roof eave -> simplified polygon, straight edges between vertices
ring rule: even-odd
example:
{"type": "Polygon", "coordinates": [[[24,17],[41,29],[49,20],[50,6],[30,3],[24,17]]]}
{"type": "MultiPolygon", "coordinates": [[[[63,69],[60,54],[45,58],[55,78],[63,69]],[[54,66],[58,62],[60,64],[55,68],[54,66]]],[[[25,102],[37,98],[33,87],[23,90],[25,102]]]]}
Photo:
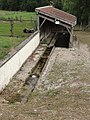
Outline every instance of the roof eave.
{"type": "Polygon", "coordinates": [[[76,25],[77,21],[73,22],[73,23],[65,21],[66,20],[59,19],[57,16],[56,18],[52,16],[51,15],[44,12],[42,12],[38,9],[40,8],[36,8],[35,10],[37,13],[38,15],[39,13],[47,16],[55,19],[56,20],[60,20],[58,21],[64,22],[72,27],[74,27],[76,25]]]}

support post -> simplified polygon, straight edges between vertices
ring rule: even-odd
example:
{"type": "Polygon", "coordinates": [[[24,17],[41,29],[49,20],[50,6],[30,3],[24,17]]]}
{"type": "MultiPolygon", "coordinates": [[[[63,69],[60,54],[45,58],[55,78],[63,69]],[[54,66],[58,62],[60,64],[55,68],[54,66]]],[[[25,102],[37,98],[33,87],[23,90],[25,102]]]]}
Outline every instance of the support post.
{"type": "Polygon", "coordinates": [[[70,39],[69,46],[70,48],[73,47],[73,26],[71,29],[70,35],[70,39]]]}
{"type": "Polygon", "coordinates": [[[45,23],[46,19],[44,19],[40,26],[40,29],[44,23],[45,23]]]}
{"type": "Polygon", "coordinates": [[[10,20],[10,27],[11,37],[13,37],[14,31],[13,33],[14,29],[14,21],[12,20],[10,20]]]}
{"type": "Polygon", "coordinates": [[[68,31],[70,35],[70,39],[69,46],[70,48],[73,47],[73,27],[70,28],[72,29],[70,29],[66,27],[66,28],[68,31]]]}
{"type": "Polygon", "coordinates": [[[39,24],[40,26],[39,20],[39,16],[37,14],[37,28],[38,32],[40,31],[39,24]]]}

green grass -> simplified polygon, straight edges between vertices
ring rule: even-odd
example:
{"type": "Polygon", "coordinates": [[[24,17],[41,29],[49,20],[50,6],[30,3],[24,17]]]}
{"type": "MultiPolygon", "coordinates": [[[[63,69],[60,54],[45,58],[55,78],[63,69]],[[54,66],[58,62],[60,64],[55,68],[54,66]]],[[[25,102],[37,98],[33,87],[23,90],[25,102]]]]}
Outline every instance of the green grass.
{"type": "Polygon", "coordinates": [[[86,32],[87,31],[75,31],[74,33],[77,37],[78,41],[84,44],[87,44],[90,49],[90,31],[86,32]]]}
{"type": "Polygon", "coordinates": [[[0,18],[2,18],[6,19],[11,18],[15,19],[17,15],[18,19],[20,19],[20,15],[21,16],[23,20],[30,20],[32,16],[32,19],[36,19],[36,13],[34,12],[28,12],[24,11],[24,12],[10,11],[6,11],[0,10],[0,18]]]}
{"type": "MultiPolygon", "coordinates": [[[[13,48],[14,48],[24,40],[26,39],[24,38],[27,38],[30,34],[23,33],[23,29],[26,28],[32,29],[33,27],[35,30],[36,24],[35,26],[35,21],[21,21],[23,22],[18,21],[14,21],[14,29],[13,31],[14,37],[10,37],[11,33],[10,30],[11,26],[9,21],[0,21],[0,59],[3,59],[9,52],[13,50],[13,48]]],[[[36,19],[36,17],[35,12],[18,12],[6,11],[0,10],[0,18],[7,19],[9,18],[7,17],[15,19],[17,15],[18,19],[21,17],[19,16],[22,16],[22,20],[30,20],[32,17],[32,19],[36,19]]]]}
{"type": "Polygon", "coordinates": [[[8,36],[5,37],[1,36],[0,39],[0,59],[2,59],[12,50],[26,38],[24,37],[20,38],[14,37],[6,37],[8,36]]]}
{"type": "MultiPolygon", "coordinates": [[[[25,21],[21,22],[14,22],[14,31],[13,29],[14,35],[19,36],[27,36],[27,34],[24,34],[23,31],[24,28],[30,28],[28,29],[35,28],[35,23],[32,21],[33,22],[29,21],[25,21]]],[[[0,35],[10,35],[11,34],[10,29],[10,22],[4,22],[6,21],[2,22],[1,20],[0,25],[0,35]]]]}

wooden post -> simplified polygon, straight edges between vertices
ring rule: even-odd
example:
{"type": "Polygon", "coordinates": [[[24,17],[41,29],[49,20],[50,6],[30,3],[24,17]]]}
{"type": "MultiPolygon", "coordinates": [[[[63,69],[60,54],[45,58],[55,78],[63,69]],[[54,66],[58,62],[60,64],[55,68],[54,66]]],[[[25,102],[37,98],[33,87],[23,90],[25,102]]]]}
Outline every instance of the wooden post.
{"type": "Polygon", "coordinates": [[[18,17],[16,15],[16,21],[18,21],[18,17]]]}
{"type": "Polygon", "coordinates": [[[14,32],[13,34],[14,28],[14,22],[11,18],[10,23],[10,27],[11,37],[13,37],[13,36],[14,32]]]}
{"type": "Polygon", "coordinates": [[[82,31],[83,30],[82,23],[81,21],[80,27],[80,31],[82,31]]]}
{"type": "Polygon", "coordinates": [[[73,47],[73,26],[71,29],[70,35],[70,39],[69,46],[70,48],[73,47]]]}
{"type": "Polygon", "coordinates": [[[22,22],[22,16],[20,16],[20,22],[22,22]]]}
{"type": "Polygon", "coordinates": [[[37,29],[37,25],[36,20],[34,20],[35,28],[36,31],[37,29]]]}
{"type": "Polygon", "coordinates": [[[71,47],[69,48],[73,47],[73,28],[72,26],[70,30],[67,26],[66,28],[70,35],[69,47],[71,47]]]}
{"type": "Polygon", "coordinates": [[[30,19],[31,23],[32,25],[32,15],[30,19]]]}
{"type": "Polygon", "coordinates": [[[39,24],[40,26],[39,20],[39,16],[37,14],[37,29],[40,33],[39,24]]]}

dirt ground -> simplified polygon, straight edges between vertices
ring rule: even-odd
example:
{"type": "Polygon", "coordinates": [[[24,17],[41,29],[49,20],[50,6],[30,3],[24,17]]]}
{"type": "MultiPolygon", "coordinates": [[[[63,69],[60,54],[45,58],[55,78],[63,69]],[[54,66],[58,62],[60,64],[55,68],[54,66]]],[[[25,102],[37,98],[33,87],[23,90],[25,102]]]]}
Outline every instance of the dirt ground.
{"type": "Polygon", "coordinates": [[[2,95],[0,95],[0,120],[90,120],[90,51],[89,47],[90,41],[90,33],[88,33],[88,35],[81,33],[76,33],[78,36],[78,38],[81,42],[77,48],[71,48],[67,49],[63,48],[55,48],[54,52],[53,52],[46,68],[37,85],[35,90],[29,98],[27,103],[19,103],[21,102],[10,103],[4,99],[2,95]],[[83,39],[88,39],[86,44],[81,41],[83,39]]]}

